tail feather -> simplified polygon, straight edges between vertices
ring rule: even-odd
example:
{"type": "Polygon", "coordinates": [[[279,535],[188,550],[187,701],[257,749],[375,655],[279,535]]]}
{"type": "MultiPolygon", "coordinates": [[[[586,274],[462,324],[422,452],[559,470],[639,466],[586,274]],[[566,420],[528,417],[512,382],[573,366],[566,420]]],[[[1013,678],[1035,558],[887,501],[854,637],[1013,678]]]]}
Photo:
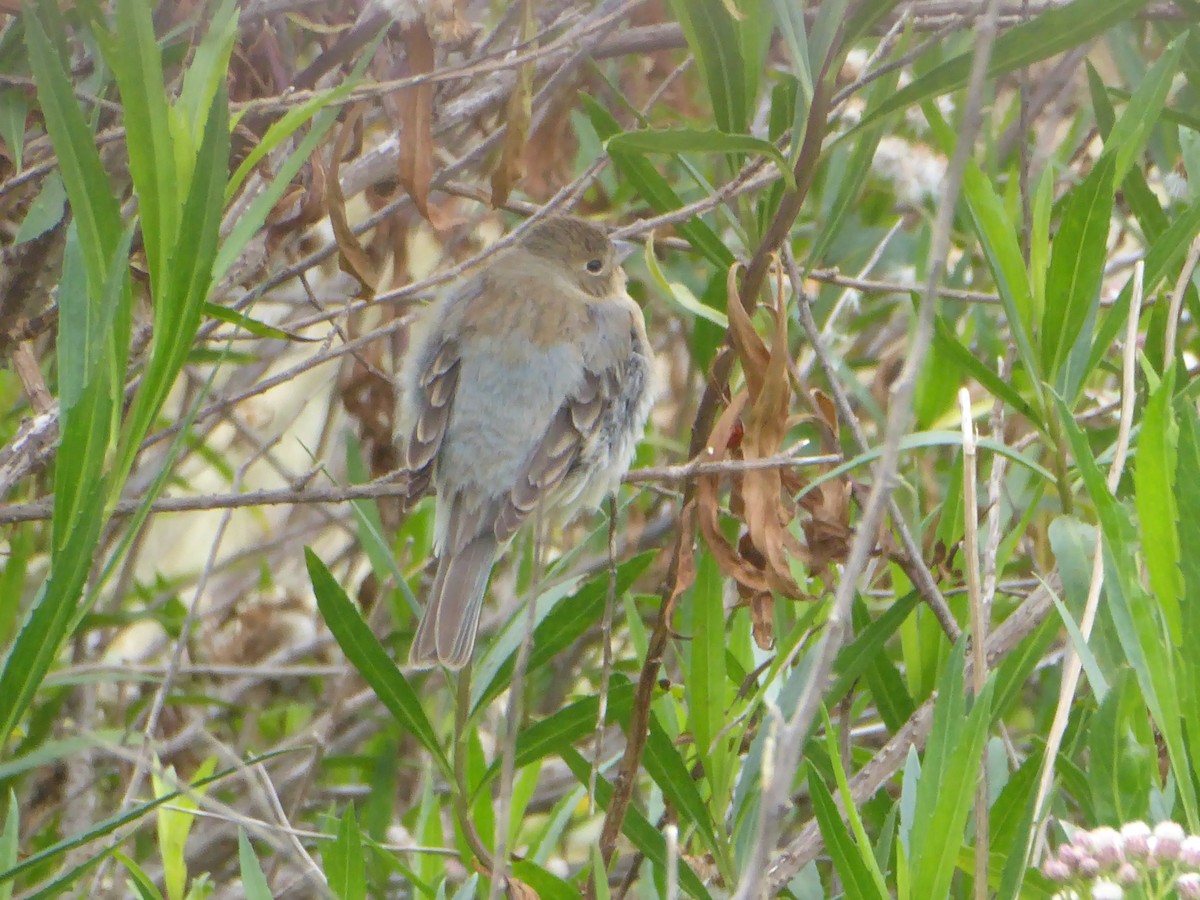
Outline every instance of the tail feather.
{"type": "Polygon", "coordinates": [[[489,531],[470,541],[456,553],[444,552],[440,560],[425,612],[418,626],[410,652],[410,666],[426,668],[439,664],[455,670],[460,669],[471,659],[484,595],[497,550],[497,541],[489,531]]]}

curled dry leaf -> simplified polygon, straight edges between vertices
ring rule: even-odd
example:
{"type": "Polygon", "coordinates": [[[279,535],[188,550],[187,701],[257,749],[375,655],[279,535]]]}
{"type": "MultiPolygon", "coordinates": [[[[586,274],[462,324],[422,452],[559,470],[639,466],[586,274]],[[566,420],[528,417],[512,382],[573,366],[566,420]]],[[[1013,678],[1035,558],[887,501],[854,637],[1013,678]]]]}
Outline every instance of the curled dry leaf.
{"type": "Polygon", "coordinates": [[[326,192],[326,205],[335,239],[339,250],[340,267],[357,278],[367,294],[373,297],[378,288],[378,270],[354,234],[349,224],[339,178],[339,167],[350,139],[361,120],[363,108],[361,104],[354,104],[348,111],[334,146],[326,192]]]}
{"type": "MultiPolygon", "coordinates": [[[[850,519],[851,484],[846,478],[826,482],[806,494],[799,503],[810,516],[801,522],[810,556],[809,563],[812,571],[819,574],[830,562],[844,559],[848,551],[851,536],[850,519]]],[[[841,454],[839,420],[835,404],[825,393],[814,389],[809,394],[816,413],[816,421],[821,427],[822,445],[825,452],[841,454]]],[[[793,497],[804,485],[804,480],[797,478],[798,484],[791,489],[793,497]]]]}
{"type": "Polygon", "coordinates": [[[506,879],[506,894],[509,900],[539,900],[540,896],[531,886],[511,876],[506,879]]]}
{"type": "MultiPolygon", "coordinates": [[[[433,97],[433,84],[427,82],[403,89],[398,93],[401,127],[398,169],[398,180],[410,195],[421,214],[437,228],[437,223],[430,218],[428,200],[433,171],[432,103],[433,97]]],[[[434,47],[426,24],[420,19],[408,25],[404,32],[404,37],[410,76],[432,72],[435,64],[434,47]]]]}
{"type": "MultiPolygon", "coordinates": [[[[753,591],[770,591],[762,566],[756,565],[728,543],[720,529],[719,476],[714,473],[703,475],[697,479],[696,498],[697,513],[701,534],[722,571],[734,578],[740,586],[753,591]]],[[[747,393],[741,392],[733,400],[714,426],[708,442],[705,462],[721,462],[731,458],[730,443],[735,428],[740,426],[739,418],[748,400],[747,393]]]]}
{"type": "MultiPolygon", "coordinates": [[[[697,495],[701,533],[722,570],[737,581],[740,596],[750,605],[756,643],[768,648],[773,640],[773,593],[796,599],[811,599],[791,575],[791,560],[801,560],[808,568],[820,570],[831,560],[844,556],[849,535],[849,484],[844,481],[829,482],[805,495],[801,507],[810,514],[800,522],[808,544],[802,543],[789,527],[798,514],[793,498],[806,484],[794,469],[766,468],[746,470],[730,476],[729,510],[745,522],[745,530],[734,547],[720,530],[719,474],[705,475],[698,480],[697,495]]],[[[782,453],[788,430],[803,420],[817,424],[829,449],[839,450],[837,412],[826,396],[814,392],[812,399],[816,417],[792,415],[793,392],[790,377],[785,291],[778,285],[771,307],[769,343],[760,336],[738,294],[735,266],[728,275],[730,341],[741,363],[747,387],[732,398],[708,439],[708,461],[771,459],[782,453]]]]}
{"type": "MultiPolygon", "coordinates": [[[[788,371],[787,323],[783,291],[777,291],[773,311],[773,334],[770,348],[760,337],[739,298],[736,281],[737,267],[731,267],[728,278],[730,339],[743,367],[747,387],[733,401],[717,423],[709,443],[709,451],[720,458],[765,459],[778,455],[787,432],[792,394],[788,371]],[[732,450],[729,444],[739,419],[742,430],[740,449],[732,450]]],[[[707,505],[702,516],[702,530],[719,563],[744,587],[752,592],[775,591],[797,599],[805,595],[790,574],[789,556],[806,559],[806,550],[787,528],[794,515],[794,507],[784,490],[781,469],[751,469],[733,477],[732,505],[739,506],[757,560],[729,546],[719,529],[715,476],[700,479],[707,505]]]]}
{"type": "Polygon", "coordinates": [[[749,604],[753,636],[758,648],[769,651],[774,643],[774,631],[773,627],[774,611],[774,596],[768,592],[756,592],[750,597],[749,604]]]}
{"type": "Polygon", "coordinates": [[[326,214],[325,200],[327,171],[323,162],[315,154],[304,168],[307,174],[304,184],[292,184],[272,209],[267,218],[268,227],[266,244],[269,251],[273,251],[295,233],[303,230],[324,218],[326,214]]]}

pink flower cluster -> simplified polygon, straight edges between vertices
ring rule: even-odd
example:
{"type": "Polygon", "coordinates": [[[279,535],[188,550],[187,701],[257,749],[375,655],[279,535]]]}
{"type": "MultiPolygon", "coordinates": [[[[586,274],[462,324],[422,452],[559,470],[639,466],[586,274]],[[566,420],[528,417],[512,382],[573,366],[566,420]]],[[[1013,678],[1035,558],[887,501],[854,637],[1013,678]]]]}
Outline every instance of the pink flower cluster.
{"type": "Polygon", "coordinates": [[[1108,827],[1075,831],[1069,842],[1059,846],[1056,853],[1043,863],[1042,872],[1048,879],[1064,887],[1055,897],[1064,900],[1121,900],[1126,897],[1181,898],[1185,900],[1200,900],[1200,835],[1190,835],[1176,822],[1162,822],[1152,828],[1143,821],[1125,823],[1119,830],[1108,827]]]}

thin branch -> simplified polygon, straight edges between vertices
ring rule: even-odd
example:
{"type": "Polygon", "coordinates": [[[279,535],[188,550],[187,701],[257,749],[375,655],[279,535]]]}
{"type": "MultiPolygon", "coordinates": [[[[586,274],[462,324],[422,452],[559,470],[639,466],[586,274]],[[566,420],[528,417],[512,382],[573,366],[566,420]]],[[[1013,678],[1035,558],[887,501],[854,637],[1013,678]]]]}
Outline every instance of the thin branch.
{"type": "MultiPolygon", "coordinates": [[[[977,698],[983,690],[987,680],[986,639],[989,624],[982,594],[979,566],[977,479],[977,441],[969,390],[964,387],[959,390],[960,415],[963,443],[964,566],[966,570],[971,614],[971,641],[973,661],[973,692],[977,698]]],[[[989,863],[987,748],[985,744],[977,775],[975,806],[975,861],[974,882],[976,900],[987,900],[989,863]]]]}
{"type": "MultiPolygon", "coordinates": [[[[186,512],[292,504],[326,504],[407,496],[408,484],[396,482],[391,475],[363,484],[325,487],[295,487],[181,497],[161,497],[151,504],[150,513],[186,512]]],[[[623,482],[633,484],[690,481],[704,475],[737,473],[760,469],[800,468],[840,464],[845,460],[837,454],[804,457],[780,456],[755,460],[729,460],[718,462],[695,461],[688,464],[635,469],[624,475],[623,482]]],[[[0,508],[0,525],[51,519],[53,511],[53,496],[27,504],[15,504],[0,508]]],[[[118,501],[113,512],[114,517],[130,516],[141,507],[142,502],[134,497],[118,501]]]]}

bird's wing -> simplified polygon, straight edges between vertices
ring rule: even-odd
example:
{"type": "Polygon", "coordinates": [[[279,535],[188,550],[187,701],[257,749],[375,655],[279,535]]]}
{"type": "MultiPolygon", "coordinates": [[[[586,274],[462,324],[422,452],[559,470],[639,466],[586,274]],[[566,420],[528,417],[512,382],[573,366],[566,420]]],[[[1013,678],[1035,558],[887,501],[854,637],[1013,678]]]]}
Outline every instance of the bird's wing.
{"type": "Polygon", "coordinates": [[[415,500],[427,492],[433,473],[433,465],[445,434],[459,377],[460,359],[458,344],[454,339],[447,339],[439,345],[417,377],[414,395],[411,399],[415,413],[415,424],[404,448],[402,466],[409,474],[409,501],[415,500]]]}
{"type": "Polygon", "coordinates": [[[494,529],[495,537],[502,543],[510,539],[543,498],[561,483],[584,449],[599,431],[603,414],[611,407],[619,391],[617,373],[610,369],[603,372],[586,371],[583,385],[563,402],[548,426],[545,434],[528,459],[515,484],[502,501],[494,529]]]}

